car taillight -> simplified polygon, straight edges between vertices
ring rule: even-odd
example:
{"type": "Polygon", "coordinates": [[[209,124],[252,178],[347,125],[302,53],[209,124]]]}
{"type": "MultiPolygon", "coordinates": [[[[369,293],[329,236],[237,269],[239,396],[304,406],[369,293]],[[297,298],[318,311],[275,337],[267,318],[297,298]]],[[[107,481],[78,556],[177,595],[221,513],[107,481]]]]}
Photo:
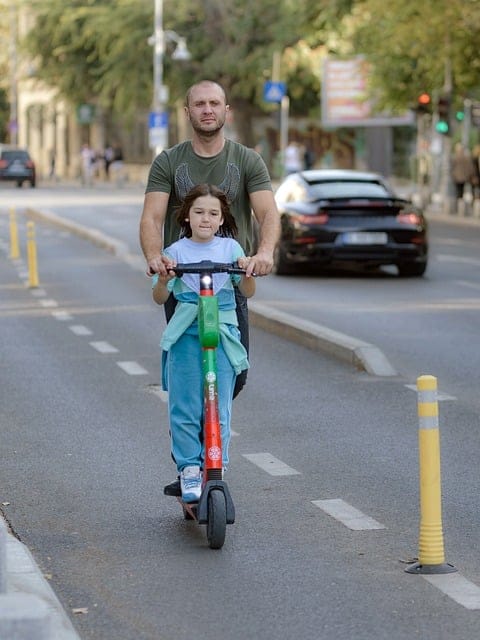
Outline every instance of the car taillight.
{"type": "Polygon", "coordinates": [[[29,160],[27,162],[26,160],[25,166],[30,169],[32,169],[34,168],[34,164],[33,161],[29,160]]]}
{"type": "Polygon", "coordinates": [[[315,215],[299,215],[297,218],[298,222],[309,225],[313,224],[317,224],[321,225],[327,223],[329,218],[328,214],[324,212],[320,212],[315,215]]]}
{"type": "Polygon", "coordinates": [[[403,212],[398,214],[396,218],[399,223],[403,224],[416,225],[422,225],[422,220],[420,215],[414,212],[403,212]]]}
{"type": "Polygon", "coordinates": [[[8,165],[7,161],[4,159],[0,159],[0,168],[2,168],[2,169],[7,167],[8,165]]]}

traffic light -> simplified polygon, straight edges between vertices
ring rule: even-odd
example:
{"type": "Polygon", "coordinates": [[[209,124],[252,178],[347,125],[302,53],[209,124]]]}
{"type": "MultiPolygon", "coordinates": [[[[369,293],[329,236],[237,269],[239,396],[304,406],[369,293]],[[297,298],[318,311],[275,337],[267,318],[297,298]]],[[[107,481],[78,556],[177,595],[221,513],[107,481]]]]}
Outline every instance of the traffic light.
{"type": "Polygon", "coordinates": [[[436,124],[436,131],[443,135],[448,135],[450,132],[450,120],[451,100],[451,96],[447,95],[443,95],[438,98],[437,105],[437,112],[438,120],[436,124]]]}
{"type": "Polygon", "coordinates": [[[418,96],[417,101],[416,111],[418,114],[431,113],[431,97],[428,93],[424,92],[418,96]]]}

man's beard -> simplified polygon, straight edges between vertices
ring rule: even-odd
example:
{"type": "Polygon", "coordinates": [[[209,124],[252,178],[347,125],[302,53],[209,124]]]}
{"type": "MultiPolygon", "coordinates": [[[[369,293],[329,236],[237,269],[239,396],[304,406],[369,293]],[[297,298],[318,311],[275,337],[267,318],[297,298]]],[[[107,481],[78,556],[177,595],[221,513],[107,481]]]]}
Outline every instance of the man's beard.
{"type": "Polygon", "coordinates": [[[213,129],[206,129],[202,128],[202,123],[197,123],[191,122],[192,127],[196,133],[206,138],[213,137],[224,127],[225,120],[221,120],[213,129]]]}

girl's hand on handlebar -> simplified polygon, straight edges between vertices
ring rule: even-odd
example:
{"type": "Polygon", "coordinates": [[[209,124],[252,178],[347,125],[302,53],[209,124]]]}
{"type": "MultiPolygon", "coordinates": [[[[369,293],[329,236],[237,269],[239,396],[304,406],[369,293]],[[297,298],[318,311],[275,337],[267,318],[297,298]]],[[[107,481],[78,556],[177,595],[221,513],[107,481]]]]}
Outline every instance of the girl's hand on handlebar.
{"type": "MultiPolygon", "coordinates": [[[[252,259],[251,257],[247,257],[243,256],[244,257],[239,257],[237,261],[238,267],[247,271],[247,270],[252,259]]],[[[251,276],[249,275],[256,275],[254,274],[245,274],[249,277],[251,276]]]]}

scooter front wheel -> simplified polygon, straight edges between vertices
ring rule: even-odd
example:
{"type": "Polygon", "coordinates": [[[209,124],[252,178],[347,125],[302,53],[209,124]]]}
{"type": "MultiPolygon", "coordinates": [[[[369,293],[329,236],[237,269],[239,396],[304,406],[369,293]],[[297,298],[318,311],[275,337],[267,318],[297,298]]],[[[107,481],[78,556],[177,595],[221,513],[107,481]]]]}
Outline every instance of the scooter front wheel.
{"type": "Polygon", "coordinates": [[[225,540],[227,520],[226,515],[226,504],[224,492],[217,489],[213,489],[209,492],[208,499],[208,511],[207,534],[207,538],[210,548],[214,549],[218,549],[222,547],[225,540]]]}

